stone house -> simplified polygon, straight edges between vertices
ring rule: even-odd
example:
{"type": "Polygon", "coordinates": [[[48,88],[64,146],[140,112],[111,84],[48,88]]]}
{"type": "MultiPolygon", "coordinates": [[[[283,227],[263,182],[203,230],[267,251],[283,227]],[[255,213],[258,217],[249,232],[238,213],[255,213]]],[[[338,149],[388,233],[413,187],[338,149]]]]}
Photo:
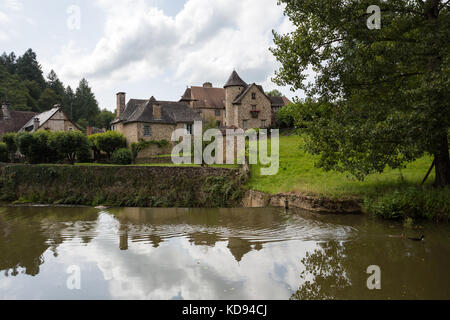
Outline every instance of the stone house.
{"type": "Polygon", "coordinates": [[[266,95],[262,87],[254,83],[248,84],[242,80],[235,70],[234,70],[223,88],[214,88],[210,82],[206,82],[202,87],[194,86],[187,88],[180,101],[188,103],[190,107],[199,112],[200,112],[204,121],[214,120],[219,127],[235,127],[244,129],[257,128],[269,128],[275,121],[276,114],[280,108],[290,103],[289,99],[285,97],[270,97],[266,95]]]}
{"type": "Polygon", "coordinates": [[[165,140],[169,142],[171,141],[172,134],[175,129],[183,128],[192,134],[194,121],[201,121],[201,117],[199,113],[190,108],[188,104],[184,102],[160,101],[156,100],[153,96],[147,100],[131,99],[125,105],[126,94],[122,92],[117,94],[117,117],[111,124],[112,130],[122,133],[126,138],[128,146],[134,142],[138,142],[142,140],[151,141],[158,141],[165,140]]]}
{"type": "Polygon", "coordinates": [[[196,86],[192,86],[191,88],[187,88],[180,101],[188,103],[191,108],[200,113],[204,121],[214,121],[218,127],[224,126],[225,108],[225,90],[222,88],[214,88],[210,82],[205,82],[202,87],[196,86]]]}
{"type": "Polygon", "coordinates": [[[39,130],[58,131],[81,131],[75,123],[73,123],[63,111],[60,105],[55,105],[52,109],[36,115],[31,118],[18,132],[35,132],[39,130]]]}
{"type": "Polygon", "coordinates": [[[13,132],[17,132],[31,119],[36,116],[36,112],[18,111],[10,110],[8,102],[3,102],[0,112],[0,137],[4,134],[13,132]]]}

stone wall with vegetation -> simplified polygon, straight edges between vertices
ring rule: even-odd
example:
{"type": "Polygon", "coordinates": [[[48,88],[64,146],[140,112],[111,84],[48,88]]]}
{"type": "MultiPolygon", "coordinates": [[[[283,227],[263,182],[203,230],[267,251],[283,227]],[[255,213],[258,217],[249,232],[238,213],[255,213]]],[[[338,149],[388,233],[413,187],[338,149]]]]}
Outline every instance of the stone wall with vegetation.
{"type": "Polygon", "coordinates": [[[239,206],[243,192],[243,179],[240,170],[232,169],[205,167],[137,167],[33,165],[0,165],[0,202],[7,203],[29,203],[52,204],[124,206],[139,207],[230,207],[239,206]]]}

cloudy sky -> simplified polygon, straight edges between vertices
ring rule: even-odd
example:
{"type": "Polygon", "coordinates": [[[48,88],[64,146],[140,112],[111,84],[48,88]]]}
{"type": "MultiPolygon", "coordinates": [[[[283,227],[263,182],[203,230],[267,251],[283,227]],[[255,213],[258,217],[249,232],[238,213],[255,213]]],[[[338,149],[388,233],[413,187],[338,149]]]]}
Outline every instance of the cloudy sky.
{"type": "Polygon", "coordinates": [[[292,30],[292,26],[283,13],[283,7],[276,4],[277,0],[134,0],[0,0],[0,51],[15,52],[18,56],[31,47],[36,53],[46,75],[53,68],[64,83],[76,87],[80,79],[84,77],[88,80],[102,108],[113,110],[115,106],[115,94],[120,91],[127,91],[127,98],[148,98],[153,95],[160,100],[178,100],[187,86],[196,85],[209,81],[215,86],[222,87],[234,68],[247,83],[255,82],[263,85],[266,91],[277,88],[290,98],[294,96],[301,96],[301,92],[292,92],[287,88],[279,88],[270,81],[279,65],[268,49],[273,45],[272,29],[284,33],[292,30]]]}

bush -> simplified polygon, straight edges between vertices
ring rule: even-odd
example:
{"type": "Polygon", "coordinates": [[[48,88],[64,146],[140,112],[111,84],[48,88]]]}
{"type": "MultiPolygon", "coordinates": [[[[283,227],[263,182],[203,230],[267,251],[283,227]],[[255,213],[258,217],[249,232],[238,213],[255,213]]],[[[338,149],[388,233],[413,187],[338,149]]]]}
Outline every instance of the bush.
{"type": "Polygon", "coordinates": [[[417,188],[411,188],[386,194],[376,199],[365,199],[365,206],[371,215],[385,219],[394,220],[404,220],[409,218],[416,219],[446,219],[450,218],[450,187],[440,189],[426,189],[422,190],[417,188]]]}
{"type": "Polygon", "coordinates": [[[108,132],[96,135],[94,144],[97,149],[104,152],[108,155],[108,158],[110,158],[112,153],[117,150],[122,148],[126,148],[126,138],[121,134],[117,132],[112,131],[108,131],[108,132]]]}
{"type": "Polygon", "coordinates": [[[0,162],[8,162],[9,158],[8,155],[8,151],[6,143],[0,142],[0,162]]]}
{"type": "Polygon", "coordinates": [[[131,164],[133,159],[132,154],[132,153],[129,149],[125,148],[121,148],[121,149],[116,150],[112,155],[111,159],[112,163],[120,165],[127,165],[131,164]]]}
{"type": "Polygon", "coordinates": [[[86,143],[83,144],[80,149],[76,154],[76,160],[79,162],[83,163],[87,163],[92,162],[92,150],[89,141],[86,140],[86,143]]]}
{"type": "Polygon", "coordinates": [[[2,142],[4,142],[6,146],[8,154],[9,154],[9,158],[11,162],[14,162],[15,154],[16,153],[18,149],[16,141],[17,134],[15,133],[8,133],[2,136],[2,142]]]}
{"type": "Polygon", "coordinates": [[[290,128],[294,127],[296,121],[299,117],[299,106],[296,104],[291,103],[291,104],[285,106],[279,110],[276,117],[277,119],[277,123],[280,128],[290,128]]]}
{"type": "Polygon", "coordinates": [[[39,162],[39,158],[40,156],[38,148],[35,147],[36,143],[36,142],[32,134],[28,133],[20,133],[17,137],[17,145],[20,152],[23,156],[25,156],[27,162],[32,163],[37,163],[39,162]]]}
{"type": "Polygon", "coordinates": [[[81,152],[84,149],[88,148],[88,142],[87,138],[83,133],[76,131],[71,131],[67,132],[57,132],[52,135],[49,140],[49,147],[64,155],[71,164],[74,164],[77,153],[81,152]]]}

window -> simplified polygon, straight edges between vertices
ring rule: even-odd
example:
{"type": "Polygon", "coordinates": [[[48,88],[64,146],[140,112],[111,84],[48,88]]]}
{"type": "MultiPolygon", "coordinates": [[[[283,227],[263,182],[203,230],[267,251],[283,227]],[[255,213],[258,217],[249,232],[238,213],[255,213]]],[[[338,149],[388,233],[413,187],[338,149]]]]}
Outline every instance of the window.
{"type": "Polygon", "coordinates": [[[252,93],[252,99],[255,100],[256,98],[256,93],[252,93]]]}
{"type": "Polygon", "coordinates": [[[190,134],[194,133],[193,132],[193,125],[191,124],[185,124],[185,130],[190,134]]]}
{"type": "Polygon", "coordinates": [[[220,127],[221,125],[221,121],[217,121],[216,123],[217,127],[220,127]]]}
{"type": "Polygon", "coordinates": [[[261,122],[262,128],[266,128],[266,120],[262,120],[261,122]]]}
{"type": "Polygon", "coordinates": [[[221,114],[221,113],[220,109],[216,109],[215,112],[215,116],[220,116],[221,114]]]}
{"type": "Polygon", "coordinates": [[[148,137],[152,135],[151,128],[150,126],[146,125],[144,127],[144,136],[148,137]]]}
{"type": "Polygon", "coordinates": [[[248,120],[243,120],[243,128],[246,129],[247,129],[248,124],[248,120]]]}
{"type": "Polygon", "coordinates": [[[256,109],[256,105],[252,105],[252,110],[255,111],[256,109]]]}

